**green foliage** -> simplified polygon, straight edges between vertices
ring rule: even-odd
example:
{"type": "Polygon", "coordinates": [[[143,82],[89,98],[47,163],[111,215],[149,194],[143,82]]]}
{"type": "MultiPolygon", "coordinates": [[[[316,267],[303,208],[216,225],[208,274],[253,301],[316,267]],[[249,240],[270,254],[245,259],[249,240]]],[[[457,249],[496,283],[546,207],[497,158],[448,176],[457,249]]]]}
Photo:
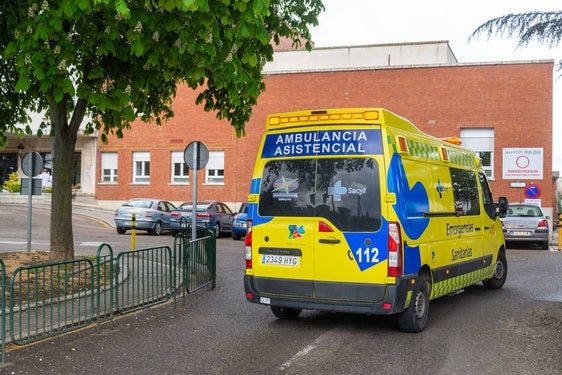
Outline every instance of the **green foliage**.
{"type": "Polygon", "coordinates": [[[259,96],[265,89],[262,73],[263,64],[273,59],[272,39],[277,44],[281,38],[289,38],[298,46],[303,40],[310,50],[309,25],[317,25],[317,17],[324,8],[320,0],[149,0],[139,1],[117,0],[0,0],[0,149],[7,144],[7,132],[17,136],[31,133],[29,112],[44,113],[47,120],[40,125],[37,135],[51,135],[53,147],[53,183],[52,210],[57,212],[57,225],[51,225],[50,260],[72,259],[73,255],[71,224],[71,186],[68,173],[72,168],[72,157],[78,132],[84,118],[91,119],[84,129],[88,135],[97,130],[104,142],[110,133],[121,137],[137,118],[158,124],[173,116],[172,103],[178,83],[200,91],[196,101],[207,111],[213,111],[218,118],[229,121],[239,137],[244,134],[244,127],[259,96]]]}
{"type": "Polygon", "coordinates": [[[42,123],[41,134],[54,134],[50,126],[60,121],[71,131],[77,131],[84,113],[92,119],[86,130],[89,134],[98,129],[104,134],[122,134],[137,117],[160,124],[174,114],[171,105],[179,82],[194,88],[202,87],[202,91],[197,100],[208,111],[214,111],[218,118],[229,120],[240,136],[259,95],[265,88],[261,71],[264,64],[273,58],[272,40],[277,41],[282,37],[290,38],[297,46],[303,40],[310,49],[308,26],[317,24],[317,16],[324,9],[320,0],[150,0],[134,2],[122,0],[61,0],[57,1],[31,0],[2,0],[0,8],[0,79],[5,83],[1,89],[3,100],[0,106],[0,149],[5,143],[4,132],[30,133],[30,129],[20,125],[29,121],[26,110],[45,111],[50,121],[42,123]]]}
{"type": "Polygon", "coordinates": [[[5,181],[2,187],[5,190],[9,192],[15,193],[19,193],[21,191],[21,187],[20,180],[17,173],[13,172],[9,174],[9,180],[5,181]]]}
{"type": "Polygon", "coordinates": [[[515,36],[519,39],[518,46],[523,48],[533,41],[547,44],[551,48],[558,46],[562,38],[562,11],[536,12],[512,14],[492,19],[479,26],[473,33],[471,39],[484,34],[489,38],[497,34],[501,36],[505,35],[509,37],[515,36]]]}

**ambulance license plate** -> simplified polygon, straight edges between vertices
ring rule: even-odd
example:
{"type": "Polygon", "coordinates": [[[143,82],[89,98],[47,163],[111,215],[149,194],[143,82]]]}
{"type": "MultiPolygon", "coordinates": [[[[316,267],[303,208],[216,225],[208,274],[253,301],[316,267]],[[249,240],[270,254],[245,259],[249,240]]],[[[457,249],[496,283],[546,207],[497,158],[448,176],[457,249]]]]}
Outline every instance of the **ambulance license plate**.
{"type": "Polygon", "coordinates": [[[530,234],[529,232],[525,231],[513,231],[511,234],[514,236],[529,236],[530,234]]]}
{"type": "Polygon", "coordinates": [[[263,254],[262,257],[262,264],[274,265],[278,265],[294,267],[298,266],[300,262],[300,257],[296,256],[280,255],[273,255],[263,254]]]}

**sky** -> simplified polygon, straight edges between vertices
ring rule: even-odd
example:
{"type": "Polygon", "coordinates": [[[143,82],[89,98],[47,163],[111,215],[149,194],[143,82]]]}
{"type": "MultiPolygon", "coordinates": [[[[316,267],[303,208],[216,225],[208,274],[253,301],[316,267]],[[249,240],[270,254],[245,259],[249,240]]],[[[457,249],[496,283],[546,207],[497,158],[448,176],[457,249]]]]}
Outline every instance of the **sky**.
{"type": "MultiPolygon", "coordinates": [[[[475,29],[488,20],[506,15],[536,11],[562,10],[560,2],[552,0],[387,0],[322,0],[326,10],[319,16],[319,26],[311,28],[312,39],[316,47],[346,46],[409,42],[440,41],[447,40],[459,63],[502,61],[538,60],[552,59],[556,63],[562,60],[562,44],[552,48],[534,41],[525,47],[518,47],[518,38],[496,35],[489,38],[484,34],[477,38],[470,38],[475,29]]],[[[557,140],[562,140],[562,74],[553,70],[553,170],[562,172],[562,142],[557,140]]]]}

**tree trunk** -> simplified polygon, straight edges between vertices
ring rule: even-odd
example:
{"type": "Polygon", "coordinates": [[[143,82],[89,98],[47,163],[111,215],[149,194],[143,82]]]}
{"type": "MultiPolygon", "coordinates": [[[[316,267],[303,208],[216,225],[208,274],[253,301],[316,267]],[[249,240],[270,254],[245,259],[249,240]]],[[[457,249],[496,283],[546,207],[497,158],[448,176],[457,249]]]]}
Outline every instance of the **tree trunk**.
{"type": "Polygon", "coordinates": [[[53,159],[53,166],[52,175],[53,179],[50,224],[50,261],[70,260],[74,258],[72,218],[72,195],[73,173],[73,159],[79,126],[85,113],[77,110],[79,106],[75,108],[70,126],[67,121],[66,100],[56,104],[52,99],[50,108],[51,112],[51,125],[53,133],[51,135],[53,159]]]}

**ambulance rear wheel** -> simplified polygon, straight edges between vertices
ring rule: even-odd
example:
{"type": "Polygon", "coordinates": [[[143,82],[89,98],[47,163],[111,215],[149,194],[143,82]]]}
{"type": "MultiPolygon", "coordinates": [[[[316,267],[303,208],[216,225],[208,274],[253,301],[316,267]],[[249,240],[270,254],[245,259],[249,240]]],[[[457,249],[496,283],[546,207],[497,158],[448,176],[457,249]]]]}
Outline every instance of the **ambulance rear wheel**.
{"type": "Polygon", "coordinates": [[[506,258],[504,252],[500,252],[494,268],[494,272],[493,277],[487,280],[483,280],[484,286],[490,289],[497,289],[501,288],[504,284],[506,280],[508,268],[506,258]]]}
{"type": "Polygon", "coordinates": [[[302,310],[300,309],[296,309],[277,306],[271,306],[271,309],[273,313],[277,318],[282,319],[296,319],[300,314],[302,310]]]}
{"type": "Polygon", "coordinates": [[[426,278],[420,275],[417,281],[412,294],[412,299],[408,308],[400,313],[398,316],[398,323],[400,331],[414,333],[421,332],[425,327],[427,323],[429,314],[429,290],[426,278]]]}

